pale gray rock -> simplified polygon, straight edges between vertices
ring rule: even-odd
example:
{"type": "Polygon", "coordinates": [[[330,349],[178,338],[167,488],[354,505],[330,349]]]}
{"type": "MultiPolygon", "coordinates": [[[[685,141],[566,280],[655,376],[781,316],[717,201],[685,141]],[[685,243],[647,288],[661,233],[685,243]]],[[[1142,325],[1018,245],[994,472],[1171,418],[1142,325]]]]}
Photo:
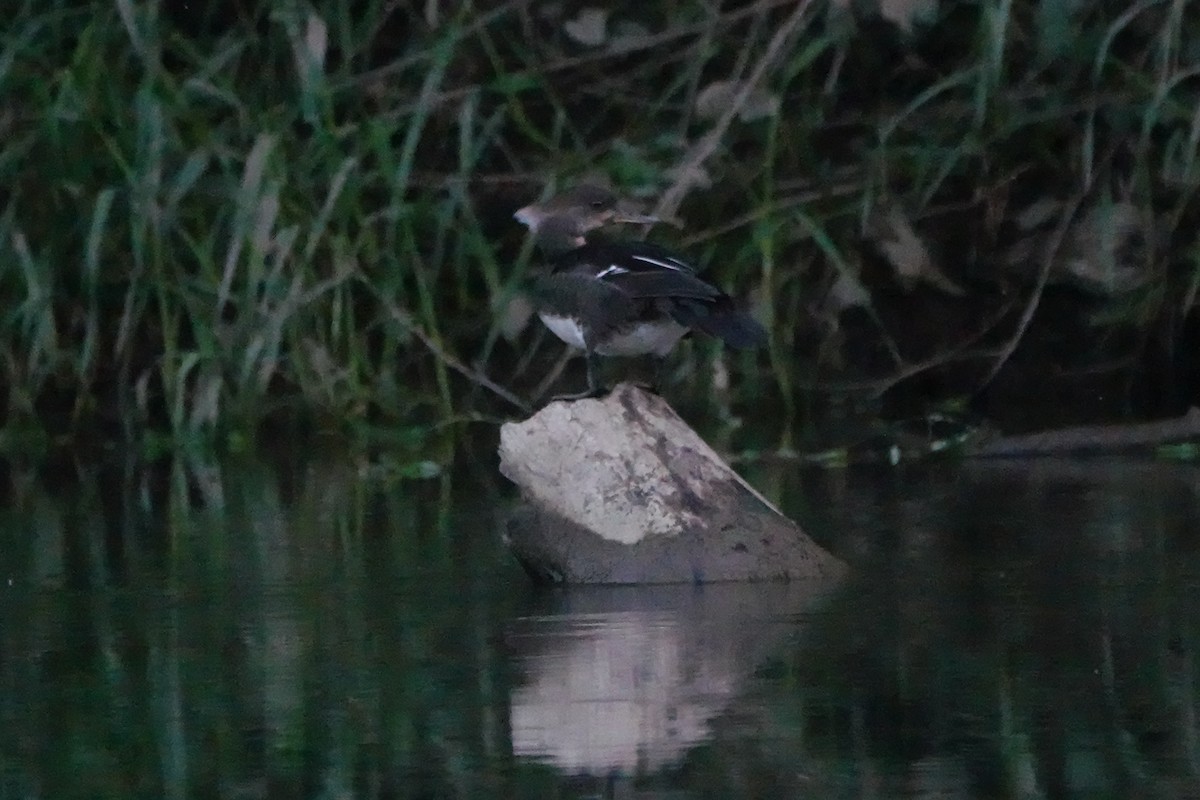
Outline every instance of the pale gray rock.
{"type": "Polygon", "coordinates": [[[536,579],[553,582],[621,584],[805,579],[839,576],[845,565],[814,542],[731,469],[661,398],[629,384],[621,384],[604,398],[552,403],[529,419],[501,427],[501,472],[520,487],[526,502],[508,521],[507,540],[518,559],[536,579]]]}

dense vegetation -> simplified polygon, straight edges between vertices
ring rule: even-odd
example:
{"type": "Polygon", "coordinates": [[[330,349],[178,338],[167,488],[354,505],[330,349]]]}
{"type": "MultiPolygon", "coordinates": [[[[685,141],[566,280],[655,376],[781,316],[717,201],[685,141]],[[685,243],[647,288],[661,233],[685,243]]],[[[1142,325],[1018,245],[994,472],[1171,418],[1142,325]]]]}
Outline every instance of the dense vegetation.
{"type": "Polygon", "coordinates": [[[325,427],[365,420],[415,432],[514,413],[541,394],[560,350],[515,302],[530,254],[510,211],[552,186],[598,176],[687,223],[654,235],[681,248],[754,307],[773,333],[769,353],[730,358],[701,343],[681,352],[669,392],[792,418],[848,397],[879,411],[922,409],[962,397],[998,418],[1031,402],[1106,399],[1072,413],[1173,412],[1196,400],[1194,306],[1200,282],[1196,193],[1200,172],[1200,21],[1182,2],[860,2],[631,3],[610,12],[573,3],[463,3],[319,0],[313,4],[26,2],[1,32],[0,210],[0,409],[10,445],[29,433],[184,438],[253,434],[266,421],[285,418],[325,427]]]}

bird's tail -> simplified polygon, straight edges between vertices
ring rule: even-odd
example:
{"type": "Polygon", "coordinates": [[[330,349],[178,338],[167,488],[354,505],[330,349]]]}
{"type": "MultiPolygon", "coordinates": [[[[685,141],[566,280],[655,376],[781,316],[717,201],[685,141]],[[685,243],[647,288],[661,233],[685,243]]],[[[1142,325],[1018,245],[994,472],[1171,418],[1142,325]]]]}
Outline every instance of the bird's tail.
{"type": "Polygon", "coordinates": [[[751,349],[763,346],[767,340],[767,332],[761,324],[746,312],[732,308],[725,310],[718,310],[700,319],[697,326],[706,333],[722,339],[727,345],[739,349],[751,349]]]}
{"type": "Polygon", "coordinates": [[[750,349],[760,347],[767,342],[767,332],[760,323],[747,313],[736,308],[729,296],[722,296],[714,303],[705,303],[694,301],[677,301],[671,312],[674,319],[682,325],[698,329],[708,334],[721,339],[729,346],[740,349],[750,349]]]}

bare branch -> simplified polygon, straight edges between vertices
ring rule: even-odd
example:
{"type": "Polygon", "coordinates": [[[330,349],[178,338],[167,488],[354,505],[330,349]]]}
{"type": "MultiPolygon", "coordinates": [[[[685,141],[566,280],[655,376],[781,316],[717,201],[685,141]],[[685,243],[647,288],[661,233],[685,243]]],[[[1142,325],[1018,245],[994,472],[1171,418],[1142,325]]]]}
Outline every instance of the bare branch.
{"type": "Polygon", "coordinates": [[[1003,367],[1021,341],[1039,305],[1054,264],[1065,240],[1066,235],[1075,219],[1087,192],[1085,187],[1065,204],[1056,227],[1046,243],[1037,280],[1020,318],[1017,328],[1011,337],[1001,348],[999,355],[979,387],[981,389],[989,385],[1003,367]]]}
{"type": "Polygon", "coordinates": [[[676,178],[674,182],[661,197],[653,214],[664,219],[674,219],[682,200],[694,185],[692,177],[698,173],[708,159],[715,153],[731,124],[743,108],[769,70],[775,66],[791,37],[806,19],[813,0],[801,0],[792,13],[777,30],[768,45],[765,53],[755,66],[749,78],[741,82],[738,90],[721,116],[709,131],[690,148],[679,165],[674,171],[676,178]]]}
{"type": "Polygon", "coordinates": [[[442,347],[440,343],[423,330],[410,313],[398,306],[390,300],[381,297],[380,301],[392,320],[422,342],[432,354],[450,368],[475,384],[484,387],[527,414],[532,411],[530,405],[483,374],[465,365],[442,347]]]}

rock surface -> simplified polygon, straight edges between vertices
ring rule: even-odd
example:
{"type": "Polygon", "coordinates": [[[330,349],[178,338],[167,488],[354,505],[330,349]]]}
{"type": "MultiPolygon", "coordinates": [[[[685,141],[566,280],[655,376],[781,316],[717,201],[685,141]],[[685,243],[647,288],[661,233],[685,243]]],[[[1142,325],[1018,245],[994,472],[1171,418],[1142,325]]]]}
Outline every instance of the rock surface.
{"type": "Polygon", "coordinates": [[[520,487],[526,502],[508,521],[508,541],[518,559],[536,579],[551,582],[584,583],[660,583],[817,578],[841,575],[845,565],[820,547],[736,474],[660,397],[624,383],[604,398],[552,403],[525,422],[505,424],[501,430],[501,472],[520,487]]]}

